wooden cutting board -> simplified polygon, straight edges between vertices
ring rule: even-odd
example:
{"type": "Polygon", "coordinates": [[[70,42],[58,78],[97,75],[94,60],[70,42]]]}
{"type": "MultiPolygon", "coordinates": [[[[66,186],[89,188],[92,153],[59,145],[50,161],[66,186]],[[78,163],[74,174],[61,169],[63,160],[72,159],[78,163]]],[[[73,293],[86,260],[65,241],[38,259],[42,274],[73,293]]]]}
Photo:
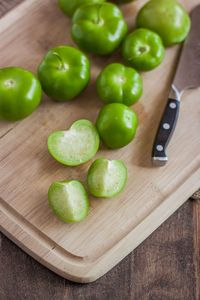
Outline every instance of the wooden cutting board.
{"type": "MultiPolygon", "coordinates": [[[[133,107],[139,113],[140,125],[136,139],[128,146],[117,151],[106,150],[102,148],[95,157],[104,156],[111,159],[122,159],[127,163],[129,174],[129,180],[125,192],[115,199],[105,200],[91,198],[91,208],[89,216],[85,221],[77,224],[65,224],[57,220],[48,206],[47,199],[48,186],[55,180],[78,179],[85,181],[86,174],[91,162],[77,168],[68,168],[57,163],[48,153],[46,143],[48,135],[55,130],[68,128],[75,119],[87,118],[94,122],[102,105],[95,92],[95,79],[102,67],[114,61],[120,61],[120,54],[103,58],[91,56],[92,66],[92,80],[86,91],[75,100],[69,103],[56,103],[45,97],[39,109],[27,119],[13,124],[0,122],[0,225],[2,231],[23,249],[41,263],[55,272],[68,279],[79,282],[91,282],[106,273],[136,247],[147,237],[197,190],[200,185],[200,140],[199,136],[200,128],[200,90],[195,90],[185,93],[181,107],[180,119],[172,142],[169,147],[168,152],[170,159],[168,165],[163,168],[153,168],[151,164],[151,152],[152,144],[161,114],[164,108],[173,76],[179,52],[179,47],[168,48],[164,63],[154,71],[143,74],[144,84],[144,93],[140,102],[133,107]]],[[[16,65],[35,71],[45,52],[51,47],[62,44],[73,44],[70,35],[70,20],[61,13],[57,7],[56,0],[27,0],[0,20],[0,67],[16,65]]],[[[122,7],[130,28],[134,28],[134,21],[138,8],[147,1],[139,1],[122,7]]],[[[199,0],[184,1],[182,2],[189,11],[200,2],[199,0]]]]}

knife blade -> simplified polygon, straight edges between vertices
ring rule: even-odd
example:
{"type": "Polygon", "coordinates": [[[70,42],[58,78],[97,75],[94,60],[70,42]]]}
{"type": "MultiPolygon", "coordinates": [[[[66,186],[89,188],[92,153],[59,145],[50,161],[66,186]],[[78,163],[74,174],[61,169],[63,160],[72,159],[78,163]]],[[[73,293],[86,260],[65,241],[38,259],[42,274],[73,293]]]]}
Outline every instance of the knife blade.
{"type": "Polygon", "coordinates": [[[168,157],[166,153],[167,147],[171,139],[176,126],[179,113],[180,103],[183,94],[185,90],[192,88],[196,88],[200,86],[200,5],[195,7],[191,14],[191,29],[189,34],[182,48],[182,49],[176,72],[171,88],[166,106],[159,125],[153,146],[152,155],[152,159],[153,165],[158,166],[163,166],[168,162],[168,157]]]}

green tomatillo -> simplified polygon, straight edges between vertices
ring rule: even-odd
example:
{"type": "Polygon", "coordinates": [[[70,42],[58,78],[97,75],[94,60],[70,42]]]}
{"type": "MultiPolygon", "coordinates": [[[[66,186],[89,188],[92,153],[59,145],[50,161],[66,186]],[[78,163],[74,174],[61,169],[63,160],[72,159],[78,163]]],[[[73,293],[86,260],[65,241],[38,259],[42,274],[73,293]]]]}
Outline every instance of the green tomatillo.
{"type": "Polygon", "coordinates": [[[143,7],[139,12],[136,22],[137,26],[143,28],[147,28],[158,33],[161,37],[165,46],[169,46],[184,41],[187,36],[189,32],[191,23],[190,18],[184,7],[175,0],[149,0],[143,7]]]}
{"type": "Polygon", "coordinates": [[[135,136],[138,125],[138,121],[137,114],[130,108],[123,104],[119,103],[112,103],[104,106],[101,110],[98,116],[96,123],[97,129],[101,138],[103,142],[108,148],[115,149],[123,147],[127,145],[132,141],[135,136]]]}
{"type": "Polygon", "coordinates": [[[123,161],[119,160],[109,160],[102,158],[98,158],[100,159],[95,160],[89,169],[87,177],[87,182],[89,190],[92,195],[96,197],[103,198],[111,198],[117,195],[122,192],[126,184],[127,178],[127,169],[123,161]]]}
{"type": "Polygon", "coordinates": [[[72,99],[80,94],[84,90],[88,83],[90,78],[90,64],[88,58],[79,50],[73,47],[69,46],[60,46],[50,50],[45,56],[40,65],[38,69],[38,75],[44,91],[47,95],[57,101],[67,101],[72,99]]]}
{"type": "Polygon", "coordinates": [[[11,121],[16,121],[24,118],[31,114],[38,106],[40,104],[42,93],[41,85],[37,78],[30,72],[24,69],[17,67],[9,67],[0,69],[0,119],[11,121]]]}
{"type": "Polygon", "coordinates": [[[102,3],[106,1],[107,0],[70,0],[59,0],[59,5],[62,11],[67,15],[71,17],[72,17],[75,11],[82,5],[87,4],[102,3]]]}
{"type": "Polygon", "coordinates": [[[148,71],[153,69],[160,65],[164,58],[165,54],[165,49],[162,40],[158,34],[154,32],[147,29],[141,29],[136,30],[128,35],[124,41],[122,48],[122,55],[126,62],[131,66],[137,70],[142,71],[148,71]]]}
{"type": "Polygon", "coordinates": [[[143,89],[142,86],[142,79],[139,73],[132,68],[128,67],[118,63],[114,63],[105,67],[99,75],[97,79],[96,86],[98,95],[104,102],[109,103],[123,103],[128,106],[133,104],[138,101],[142,94],[143,89]]]}
{"type": "Polygon", "coordinates": [[[89,201],[88,196],[84,187],[80,181],[76,180],[69,180],[67,181],[54,182],[50,187],[48,193],[48,199],[50,207],[58,218],[62,221],[71,223],[75,222],[79,222],[83,220],[87,217],[89,210],[89,201]]]}
{"type": "Polygon", "coordinates": [[[116,5],[109,3],[104,3],[102,4],[96,4],[84,5],[77,9],[73,16],[72,33],[72,37],[79,47],[85,51],[101,55],[106,55],[112,53],[116,49],[117,49],[125,36],[127,32],[127,25],[125,21],[121,11],[116,5]]]}

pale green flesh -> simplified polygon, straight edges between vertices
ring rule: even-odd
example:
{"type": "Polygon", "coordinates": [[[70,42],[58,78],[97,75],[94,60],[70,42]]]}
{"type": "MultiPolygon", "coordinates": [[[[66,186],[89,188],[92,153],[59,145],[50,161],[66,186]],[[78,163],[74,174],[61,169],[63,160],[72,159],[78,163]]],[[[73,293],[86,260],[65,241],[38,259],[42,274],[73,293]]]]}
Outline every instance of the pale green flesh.
{"type": "Polygon", "coordinates": [[[48,194],[49,201],[49,205],[59,219],[65,222],[78,222],[84,220],[87,215],[89,211],[89,202],[87,194],[82,184],[79,181],[74,180],[70,181],[56,182],[50,186],[48,194]]]}
{"type": "Polygon", "coordinates": [[[55,132],[50,135],[48,139],[48,147],[49,151],[54,158],[61,163],[66,165],[73,166],[79,165],[91,159],[95,155],[98,150],[99,146],[99,137],[94,125],[90,122],[86,120],[80,120],[75,122],[68,131],[61,131],[55,132]]]}
{"type": "Polygon", "coordinates": [[[88,176],[88,184],[91,194],[97,197],[110,198],[115,196],[121,192],[125,186],[127,179],[127,170],[123,162],[118,160],[114,160],[112,161],[104,159],[99,159],[94,162],[89,171],[88,176]]]}

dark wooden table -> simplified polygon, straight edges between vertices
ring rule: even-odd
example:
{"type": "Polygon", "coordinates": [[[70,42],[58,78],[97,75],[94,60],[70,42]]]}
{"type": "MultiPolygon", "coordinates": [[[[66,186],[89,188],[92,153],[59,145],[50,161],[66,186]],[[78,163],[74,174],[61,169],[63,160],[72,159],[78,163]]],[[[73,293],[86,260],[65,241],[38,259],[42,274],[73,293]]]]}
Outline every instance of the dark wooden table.
{"type": "MultiPolygon", "coordinates": [[[[83,285],[70,282],[56,275],[42,266],[26,254],[4,236],[0,233],[0,300],[6,300],[13,299],[18,300],[22,299],[35,300],[64,300],[161,300],[200,300],[200,201],[194,201],[190,200],[184,205],[169,219],[133,252],[117,266],[102,278],[91,284],[83,285]]],[[[1,16],[23,0],[0,0],[0,16],[1,16]]]]}

